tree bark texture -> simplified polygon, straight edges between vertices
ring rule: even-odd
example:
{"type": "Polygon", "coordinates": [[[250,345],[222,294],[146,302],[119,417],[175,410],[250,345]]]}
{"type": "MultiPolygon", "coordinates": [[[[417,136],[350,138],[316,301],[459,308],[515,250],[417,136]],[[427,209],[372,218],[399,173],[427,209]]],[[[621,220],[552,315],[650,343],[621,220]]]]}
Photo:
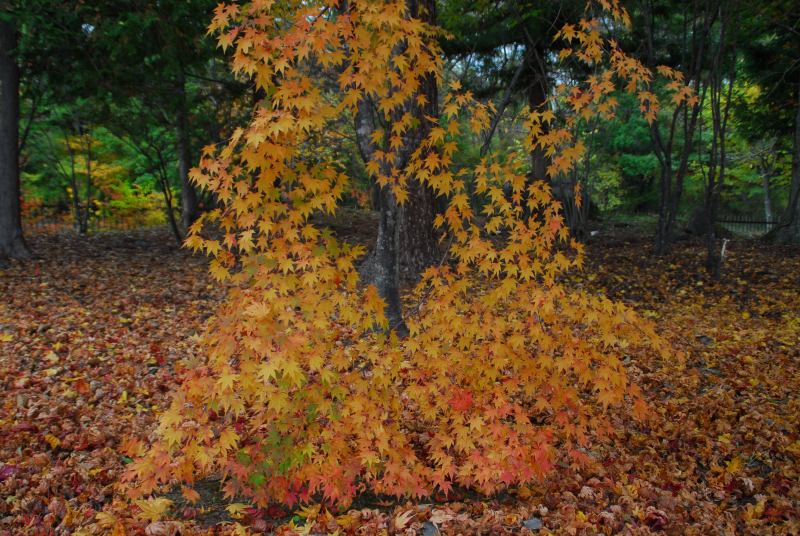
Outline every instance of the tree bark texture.
{"type": "Polygon", "coordinates": [[[197,193],[189,178],[189,173],[191,166],[191,151],[188,132],[189,128],[186,101],[185,80],[181,78],[178,89],[178,98],[176,123],[178,166],[182,197],[182,215],[179,226],[184,236],[188,233],[189,228],[200,216],[197,193]]]}
{"type": "MultiPolygon", "coordinates": [[[[440,261],[440,254],[438,242],[434,227],[434,222],[437,212],[437,199],[434,190],[416,177],[407,183],[408,198],[403,207],[399,238],[399,265],[401,278],[410,281],[418,281],[422,272],[429,267],[437,265],[440,261]]],[[[420,93],[426,97],[426,104],[413,103],[413,115],[421,123],[411,134],[408,141],[412,146],[411,151],[415,150],[430,132],[431,122],[426,117],[439,118],[437,83],[433,75],[428,75],[421,82],[420,93]]],[[[435,25],[435,0],[422,0],[420,18],[424,21],[435,25]]]]}
{"type": "Polygon", "coordinates": [[[371,272],[374,284],[380,296],[386,303],[384,312],[389,324],[388,328],[403,336],[408,335],[408,330],[404,323],[400,299],[399,240],[402,210],[399,205],[390,185],[385,185],[380,192],[380,216],[377,242],[372,254],[373,259],[371,272]]]}
{"type": "MultiPolygon", "coordinates": [[[[437,210],[437,202],[435,191],[415,177],[411,177],[406,184],[408,198],[400,211],[396,222],[399,227],[397,237],[398,271],[403,280],[412,281],[419,280],[419,274],[429,267],[437,265],[441,258],[436,234],[433,225],[437,210]]],[[[436,81],[433,76],[427,76],[421,83],[419,93],[426,97],[426,103],[421,105],[414,99],[407,106],[420,124],[404,135],[404,147],[399,151],[405,155],[395,159],[404,166],[410,154],[414,152],[428,135],[431,125],[426,117],[438,117],[438,95],[436,81]]],[[[370,137],[375,129],[369,101],[360,101],[354,123],[358,147],[365,162],[369,162],[375,149],[370,137]]],[[[378,243],[366,259],[359,272],[363,283],[376,285],[383,296],[375,267],[378,262],[379,251],[390,251],[389,246],[380,244],[381,240],[391,240],[393,235],[390,231],[382,232],[379,226],[378,243]]],[[[434,0],[424,0],[418,3],[413,0],[409,0],[407,4],[410,16],[419,18],[425,22],[435,23],[436,13],[434,0]]],[[[386,224],[383,212],[389,210],[388,199],[383,191],[379,192],[379,205],[381,213],[380,224],[386,224]]]]}
{"type": "Polygon", "coordinates": [[[399,235],[399,268],[401,280],[410,281],[416,281],[421,279],[420,274],[429,267],[437,265],[440,260],[440,253],[434,227],[434,220],[436,216],[437,200],[433,189],[415,179],[407,185],[408,198],[402,208],[399,235]]]}
{"type": "Polygon", "coordinates": [[[92,214],[91,209],[92,205],[91,201],[92,191],[92,170],[91,166],[92,154],[91,150],[92,140],[92,135],[91,131],[87,132],[85,126],[78,115],[75,121],[75,125],[80,141],[82,155],[84,159],[84,163],[86,168],[86,181],[85,198],[84,215],[80,219],[82,223],[80,231],[82,234],[88,232],[89,220],[92,214]]]}
{"type": "Polygon", "coordinates": [[[23,235],[21,224],[19,160],[19,127],[20,105],[19,95],[20,69],[12,53],[17,45],[17,35],[14,29],[9,23],[0,21],[0,258],[29,258],[31,254],[23,235]]]}

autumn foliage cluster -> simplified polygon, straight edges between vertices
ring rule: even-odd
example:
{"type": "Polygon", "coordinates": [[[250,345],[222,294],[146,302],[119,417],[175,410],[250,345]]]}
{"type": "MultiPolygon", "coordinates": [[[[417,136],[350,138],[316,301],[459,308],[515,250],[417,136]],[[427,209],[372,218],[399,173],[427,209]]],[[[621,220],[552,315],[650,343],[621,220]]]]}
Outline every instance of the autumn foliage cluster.
{"type": "MultiPolygon", "coordinates": [[[[456,172],[450,168],[458,133],[485,131],[495,110],[443,78],[436,40],[439,30],[409,16],[404,1],[351,0],[345,3],[256,2],[218,6],[212,26],[222,47],[235,47],[234,70],[255,80],[268,94],[247,128],[237,130],[224,151],[209,148],[193,177],[197,184],[214,192],[222,206],[195,226],[186,244],[213,257],[210,272],[233,288],[201,339],[205,359],[197,359],[159,425],[160,441],[153,446],[132,442],[129,450],[139,458],[127,468],[131,496],[141,496],[176,478],[186,483],[186,496],[196,475],[223,472],[227,490],[263,507],[272,500],[307,501],[320,491],[326,500],[346,502],[363,488],[386,494],[422,496],[459,485],[488,492],[541,479],[563,456],[576,465],[586,460],[585,448],[611,431],[604,412],[609,405],[630,404],[641,417],[648,413],[639,388],[627,379],[622,362],[628,352],[645,343],[666,354],[662,340],[630,308],[559,285],[559,274],[582,265],[582,246],[572,242],[547,184],[531,183],[523,172],[523,157],[502,160],[490,154],[474,169],[456,172]],[[447,200],[447,210],[436,219],[448,251],[445,263],[426,270],[416,291],[423,303],[406,321],[411,336],[400,339],[389,327],[376,289],[359,285],[356,263],[362,249],[340,242],[309,219],[315,211],[333,212],[350,182],[336,162],[315,160],[306,145],[336,119],[353,114],[364,99],[369,99],[388,125],[371,140],[380,147],[366,167],[380,185],[389,185],[402,205],[408,180],[421,180],[447,200]],[[439,82],[443,112],[417,147],[404,148],[404,134],[416,126],[409,107],[424,100],[419,83],[430,75],[439,82]],[[478,190],[490,200],[482,214],[473,213],[462,173],[472,173],[478,190]],[[308,74],[313,66],[338,81],[338,88],[320,85],[308,74]]],[[[574,117],[613,116],[616,102],[611,93],[622,87],[639,95],[643,113],[652,119],[659,103],[647,90],[652,74],[601,36],[597,20],[589,19],[559,35],[576,46],[568,52],[597,71],[577,89],[561,91],[574,117]]],[[[530,110],[525,116],[529,147],[539,146],[552,156],[551,176],[571,169],[581,158],[583,147],[574,143],[569,128],[542,128],[554,119],[550,110],[530,110]]],[[[600,7],[608,20],[627,23],[624,10],[603,0],[600,7]]],[[[661,74],[673,80],[677,99],[690,98],[678,74],[666,69],[661,74]]]]}

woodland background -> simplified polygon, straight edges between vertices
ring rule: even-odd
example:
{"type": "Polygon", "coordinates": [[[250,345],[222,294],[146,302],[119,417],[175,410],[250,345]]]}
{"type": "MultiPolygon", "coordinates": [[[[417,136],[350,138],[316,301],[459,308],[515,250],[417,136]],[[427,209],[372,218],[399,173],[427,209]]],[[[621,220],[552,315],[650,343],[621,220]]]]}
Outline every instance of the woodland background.
{"type": "MultiPolygon", "coordinates": [[[[233,532],[232,518],[254,532],[432,533],[501,534],[524,532],[607,534],[798,533],[798,455],[800,451],[796,406],[798,390],[798,248],[773,244],[800,243],[800,6],[795,2],[629,2],[630,28],[600,19],[625,52],[655,71],[660,64],[682,72],[697,100],[671,100],[673,90],[656,78],[651,88],[664,102],[653,123],[648,121],[635,94],[618,91],[616,117],[567,123],[571,104],[583,96],[579,88],[563,100],[548,99],[593,75],[580,62],[561,59],[557,31],[585,16],[585,2],[439,2],[428,6],[447,35],[440,38],[445,81],[458,81],[481,102],[494,101],[491,129],[458,138],[453,169],[473,169],[486,154],[516,162],[531,180],[545,180],[560,203],[571,236],[588,245],[585,269],[559,277],[560,285],[620,301],[656,325],[678,357],[666,363],[635,352],[625,360],[628,376],[641,386],[656,415],[646,423],[635,421],[624,407],[613,410],[614,435],[590,450],[583,469],[565,455],[547,479],[535,485],[515,486],[492,498],[467,488],[436,495],[425,505],[387,497],[361,498],[357,508],[333,510],[228,506],[213,478],[200,478],[201,504],[188,505],[178,492],[130,505],[117,486],[135,451],[129,439],[148,437],[176,389],[201,357],[196,342],[229,289],[207,274],[208,260],[180,248],[194,220],[220,204],[215,193],[197,188],[188,177],[205,147],[222,147],[237,128],[250,126],[254,109],[268,105],[271,97],[248,76],[229,74],[233,49],[223,50],[206,30],[217,3],[200,1],[0,2],[0,345],[4,386],[0,425],[6,438],[0,451],[0,534],[175,534],[188,531],[233,532]],[[573,169],[554,178],[546,173],[551,156],[527,149],[517,118],[526,106],[553,111],[552,129],[567,126],[588,151],[573,169]],[[574,203],[578,183],[583,203],[574,203]]],[[[340,121],[307,146],[315,158],[335,163],[354,180],[336,217],[314,214],[315,220],[341,240],[370,248],[375,243],[381,197],[352,121],[340,121]]],[[[410,262],[403,268],[402,311],[418,308],[420,296],[412,287],[420,266],[410,262]]],[[[466,175],[469,204],[478,212],[491,202],[466,175]]],[[[321,70],[315,83],[332,86],[321,70]]],[[[438,199],[434,210],[445,211],[446,199],[438,199]]]]}
{"type": "MultiPolygon", "coordinates": [[[[179,242],[201,211],[214,205],[208,193],[196,192],[187,176],[205,146],[226,141],[236,127],[248,125],[253,107],[264,98],[251,80],[230,74],[229,59],[206,29],[216,3],[212,1],[46,2],[2,3],[5,102],[10,106],[0,143],[5,147],[13,143],[13,96],[18,75],[20,180],[24,226],[64,221],[82,232],[105,221],[127,221],[129,226],[168,224],[179,242]]],[[[623,50],[652,69],[661,64],[683,72],[701,100],[698,107],[663,106],[656,126],[649,127],[634,96],[622,94],[615,120],[574,125],[575,133],[589,149],[583,164],[552,186],[563,204],[574,235],[584,237],[588,218],[610,214],[657,214],[665,237],[690,226],[695,234],[715,225],[703,216],[777,223],[783,215],[793,219],[797,186],[792,187],[792,165],[798,129],[798,53],[797,6],[790,2],[738,2],[735,19],[722,21],[715,2],[630,2],[631,28],[608,28],[623,50]],[[714,170],[714,106],[729,114],[724,134],[727,155],[722,174],[714,170]],[[579,181],[588,200],[583,211],[576,210],[568,194],[579,181]]],[[[565,23],[576,23],[585,11],[583,1],[530,3],[443,2],[436,6],[436,21],[450,36],[441,40],[448,80],[458,80],[479,99],[492,99],[498,107],[497,122],[489,135],[460,139],[455,169],[473,166],[486,153],[519,151],[524,137],[511,120],[524,106],[541,107],[560,85],[582,80],[588,73],[577,63],[557,61],[563,43],[552,39],[565,23]]],[[[376,208],[377,192],[359,153],[353,125],[343,122],[324,139],[329,158],[360,179],[347,194],[345,205],[367,209],[376,208]]],[[[547,158],[535,152],[527,169],[533,178],[546,179],[547,158]]],[[[777,237],[797,241],[796,222],[777,237]]],[[[2,186],[4,200],[13,193],[5,170],[2,186]]],[[[12,166],[14,150],[6,148],[4,165],[12,166]]],[[[11,254],[10,238],[3,239],[1,253],[11,254]]],[[[561,119],[569,110],[550,104],[561,119]]],[[[774,229],[775,225],[753,227],[756,232],[774,229]]],[[[667,90],[655,83],[654,91],[664,96],[667,90]]],[[[472,204],[481,205],[480,196],[473,195],[472,204]]]]}

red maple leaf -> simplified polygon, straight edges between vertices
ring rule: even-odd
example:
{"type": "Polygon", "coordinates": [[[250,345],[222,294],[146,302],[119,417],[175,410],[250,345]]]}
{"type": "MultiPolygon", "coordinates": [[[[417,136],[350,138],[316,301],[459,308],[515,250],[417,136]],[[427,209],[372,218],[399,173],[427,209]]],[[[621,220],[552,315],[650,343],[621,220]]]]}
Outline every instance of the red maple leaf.
{"type": "Polygon", "coordinates": [[[463,411],[469,409],[472,404],[472,400],[473,392],[462,389],[461,388],[459,393],[447,402],[452,406],[454,410],[463,411]]]}

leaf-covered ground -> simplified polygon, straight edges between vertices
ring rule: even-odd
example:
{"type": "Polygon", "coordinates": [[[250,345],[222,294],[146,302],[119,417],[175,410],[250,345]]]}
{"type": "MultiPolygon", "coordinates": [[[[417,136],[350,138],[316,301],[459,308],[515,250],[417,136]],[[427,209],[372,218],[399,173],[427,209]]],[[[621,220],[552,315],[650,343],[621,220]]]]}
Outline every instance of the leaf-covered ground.
{"type": "MultiPolygon", "coordinates": [[[[613,415],[617,439],[591,449],[589,466],[577,472],[565,459],[547,481],[490,499],[469,492],[427,505],[361,499],[358,508],[337,516],[308,512],[307,528],[316,533],[381,534],[435,533],[473,535],[522,533],[591,534],[796,534],[800,531],[798,395],[800,391],[800,249],[732,241],[723,279],[716,283],[703,272],[704,248],[700,241],[682,240],[665,260],[652,258],[649,238],[630,229],[607,226],[593,239],[584,272],[567,276],[568,284],[604,293],[644,312],[686,357],[663,362],[641,355],[629,355],[628,370],[648,392],[655,417],[647,423],[636,422],[621,410],[613,415]]],[[[208,530],[227,532],[231,527],[212,523],[229,520],[215,480],[204,481],[203,503],[187,509],[177,499],[172,519],[154,523],[135,517],[139,509],[125,505],[113,491],[125,462],[123,447],[126,436],[148,437],[180,376],[181,367],[197,350],[191,336],[199,331],[225,292],[210,283],[203,259],[178,249],[164,231],[89,236],[33,236],[30,241],[42,260],[5,262],[0,272],[0,518],[0,535],[67,534],[82,530],[92,534],[148,534],[152,536],[208,530]]],[[[251,529],[291,534],[287,509],[277,505],[268,511],[246,511],[243,520],[251,529]]],[[[363,241],[375,229],[368,219],[349,216],[335,223],[337,235],[363,241]]]]}

